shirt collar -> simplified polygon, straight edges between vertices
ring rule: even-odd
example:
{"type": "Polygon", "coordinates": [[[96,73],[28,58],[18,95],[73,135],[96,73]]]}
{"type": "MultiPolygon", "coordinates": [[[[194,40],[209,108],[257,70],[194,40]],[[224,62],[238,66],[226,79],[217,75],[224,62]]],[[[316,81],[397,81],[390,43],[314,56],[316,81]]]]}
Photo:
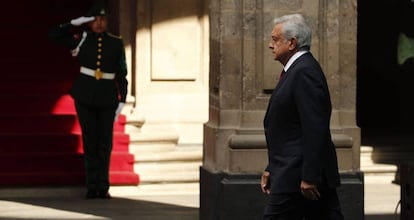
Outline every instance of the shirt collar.
{"type": "Polygon", "coordinates": [[[287,72],[288,70],[295,60],[296,60],[301,56],[306,53],[310,51],[305,50],[301,50],[301,51],[296,52],[288,61],[284,67],[284,71],[287,72]]]}

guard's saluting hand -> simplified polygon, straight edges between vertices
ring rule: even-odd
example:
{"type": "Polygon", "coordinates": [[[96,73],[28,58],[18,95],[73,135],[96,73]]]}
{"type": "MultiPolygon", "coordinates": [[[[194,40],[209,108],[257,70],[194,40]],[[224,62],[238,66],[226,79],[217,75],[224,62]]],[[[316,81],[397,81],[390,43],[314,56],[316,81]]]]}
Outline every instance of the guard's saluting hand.
{"type": "Polygon", "coordinates": [[[75,26],[79,26],[85,23],[87,23],[96,19],[95,18],[94,16],[84,17],[86,16],[82,16],[71,20],[70,23],[75,26]]]}

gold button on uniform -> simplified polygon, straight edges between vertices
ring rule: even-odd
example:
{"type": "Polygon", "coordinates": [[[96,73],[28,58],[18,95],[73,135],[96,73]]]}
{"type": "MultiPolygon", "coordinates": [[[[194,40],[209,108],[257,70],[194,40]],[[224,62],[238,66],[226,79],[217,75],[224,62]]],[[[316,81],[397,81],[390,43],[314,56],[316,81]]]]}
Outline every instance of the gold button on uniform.
{"type": "Polygon", "coordinates": [[[98,52],[96,65],[97,67],[95,73],[95,77],[98,81],[99,80],[103,77],[103,73],[100,68],[101,64],[102,52],[102,39],[100,36],[98,39],[98,48],[97,50],[98,52]]]}

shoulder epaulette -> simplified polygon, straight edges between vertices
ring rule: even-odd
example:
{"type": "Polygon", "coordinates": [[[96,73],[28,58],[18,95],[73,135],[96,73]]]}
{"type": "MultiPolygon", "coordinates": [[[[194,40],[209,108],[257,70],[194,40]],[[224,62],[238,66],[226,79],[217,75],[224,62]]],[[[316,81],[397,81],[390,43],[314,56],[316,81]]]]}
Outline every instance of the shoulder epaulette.
{"type": "Polygon", "coordinates": [[[122,39],[122,37],[121,36],[112,34],[113,33],[108,33],[108,36],[120,39],[122,39]]]}

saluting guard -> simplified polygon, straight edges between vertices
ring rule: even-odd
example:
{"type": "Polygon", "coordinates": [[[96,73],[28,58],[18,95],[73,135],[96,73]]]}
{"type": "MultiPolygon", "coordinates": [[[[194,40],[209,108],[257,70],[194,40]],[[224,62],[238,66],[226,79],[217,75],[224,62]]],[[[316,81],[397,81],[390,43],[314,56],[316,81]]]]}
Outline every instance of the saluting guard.
{"type": "Polygon", "coordinates": [[[73,56],[78,58],[80,66],[80,72],[77,76],[71,89],[70,93],[74,100],[79,122],[81,126],[84,153],[86,178],[86,184],[87,192],[85,198],[90,199],[97,198],[110,199],[109,189],[110,185],[109,178],[109,169],[113,140],[113,126],[125,103],[127,91],[127,68],[125,58],[125,51],[122,39],[107,32],[108,20],[108,10],[106,6],[102,4],[96,4],[86,15],[73,19],[50,30],[49,35],[53,40],[69,48],[73,56]],[[72,32],[74,26],[85,26],[84,31],[79,33],[72,32]]]}

